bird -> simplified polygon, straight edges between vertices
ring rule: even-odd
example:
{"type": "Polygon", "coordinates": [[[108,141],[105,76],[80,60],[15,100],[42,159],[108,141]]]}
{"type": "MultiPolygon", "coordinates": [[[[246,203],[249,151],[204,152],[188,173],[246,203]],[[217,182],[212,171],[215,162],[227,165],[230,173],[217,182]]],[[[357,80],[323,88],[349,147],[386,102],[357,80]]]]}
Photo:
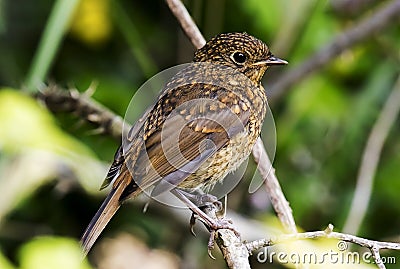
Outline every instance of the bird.
{"type": "Polygon", "coordinates": [[[252,35],[242,32],[218,34],[194,53],[193,62],[173,76],[164,86],[155,102],[131,128],[114,156],[114,160],[102,185],[101,190],[111,185],[111,190],[84,232],[81,241],[83,254],[87,255],[97,239],[123,202],[151,189],[150,195],[154,197],[170,190],[180,199],[187,204],[194,214],[200,215],[211,228],[216,229],[223,227],[220,223],[216,223],[201,211],[196,203],[202,199],[191,199],[191,193],[204,193],[213,188],[216,183],[222,181],[227,174],[235,170],[249,155],[261,131],[267,107],[267,97],[261,81],[266,70],[272,65],[284,65],[288,62],[274,56],[266,44],[252,35]]]}

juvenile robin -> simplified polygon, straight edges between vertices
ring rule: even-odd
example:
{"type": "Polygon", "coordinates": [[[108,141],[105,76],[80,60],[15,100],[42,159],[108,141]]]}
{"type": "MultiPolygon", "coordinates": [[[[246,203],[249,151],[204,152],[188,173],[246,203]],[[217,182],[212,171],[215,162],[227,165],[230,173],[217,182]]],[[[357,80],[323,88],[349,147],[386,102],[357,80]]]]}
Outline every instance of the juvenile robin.
{"type": "Polygon", "coordinates": [[[225,228],[224,224],[210,218],[199,208],[198,194],[209,190],[229,173],[235,170],[249,155],[256,140],[259,136],[266,111],[267,101],[265,91],[261,84],[261,79],[269,66],[287,64],[287,62],[275,57],[270,51],[267,45],[258,39],[246,33],[228,33],[218,35],[210,40],[201,48],[195,52],[193,63],[176,74],[165,86],[153,107],[149,108],[141,118],[132,128],[116,153],[113,163],[101,188],[112,185],[110,192],[89,224],[81,239],[84,254],[87,254],[102,231],[123,202],[138,195],[144,191],[154,196],[170,191],[187,205],[211,229],[225,228]]]}

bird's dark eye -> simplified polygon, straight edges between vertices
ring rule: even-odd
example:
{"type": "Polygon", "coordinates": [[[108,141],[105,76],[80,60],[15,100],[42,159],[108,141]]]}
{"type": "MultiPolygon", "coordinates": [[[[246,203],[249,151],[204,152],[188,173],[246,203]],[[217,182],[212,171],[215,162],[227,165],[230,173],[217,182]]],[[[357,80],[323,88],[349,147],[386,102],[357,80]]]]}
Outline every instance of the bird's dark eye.
{"type": "Polygon", "coordinates": [[[247,59],[247,57],[244,53],[240,52],[235,52],[234,54],[233,52],[232,58],[235,62],[235,63],[239,64],[243,64],[247,59]]]}

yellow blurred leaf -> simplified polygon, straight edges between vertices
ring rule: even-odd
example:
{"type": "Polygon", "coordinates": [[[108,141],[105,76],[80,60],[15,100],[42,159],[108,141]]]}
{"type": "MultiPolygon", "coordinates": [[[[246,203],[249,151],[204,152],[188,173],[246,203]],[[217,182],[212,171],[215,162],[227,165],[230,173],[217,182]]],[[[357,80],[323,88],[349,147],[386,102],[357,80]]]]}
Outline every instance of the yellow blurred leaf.
{"type": "Polygon", "coordinates": [[[27,243],[19,251],[20,259],[21,269],[55,269],[53,268],[62,269],[90,269],[91,267],[86,260],[82,261],[82,254],[78,242],[72,239],[59,237],[39,237],[27,243]]]}
{"type": "Polygon", "coordinates": [[[3,269],[12,269],[16,268],[6,259],[6,256],[5,258],[1,252],[0,253],[0,268],[3,269]]]}
{"type": "Polygon", "coordinates": [[[30,97],[11,89],[0,89],[0,146],[2,150],[9,152],[22,152],[29,149],[39,149],[48,150],[63,155],[70,156],[72,149],[76,154],[94,157],[94,155],[89,149],[79,142],[66,134],[56,126],[51,114],[45,109],[39,106],[35,100],[30,97]]]}
{"type": "Polygon", "coordinates": [[[73,19],[70,30],[72,34],[85,43],[91,45],[95,45],[103,42],[109,39],[112,31],[112,25],[109,12],[110,8],[109,0],[81,0],[80,4],[73,19]]]}
{"type": "Polygon", "coordinates": [[[4,88],[0,93],[0,169],[0,189],[5,190],[0,197],[0,220],[21,201],[33,193],[41,185],[55,178],[62,172],[66,171],[73,174],[86,189],[93,190],[98,188],[98,184],[106,173],[106,167],[99,162],[91,150],[84,145],[61,130],[55,123],[50,113],[38,104],[34,99],[19,92],[4,88]]]}

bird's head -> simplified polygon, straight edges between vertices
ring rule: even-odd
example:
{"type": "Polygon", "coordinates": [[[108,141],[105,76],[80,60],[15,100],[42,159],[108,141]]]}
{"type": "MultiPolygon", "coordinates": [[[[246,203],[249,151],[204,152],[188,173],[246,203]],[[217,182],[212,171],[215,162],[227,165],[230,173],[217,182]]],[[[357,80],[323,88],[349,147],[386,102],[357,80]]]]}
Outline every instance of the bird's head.
{"type": "Polygon", "coordinates": [[[272,65],[280,65],[287,64],[287,61],[278,58],[273,55],[266,44],[260,40],[246,33],[224,33],[216,36],[210,40],[201,48],[195,52],[194,62],[208,62],[220,64],[233,68],[246,75],[251,81],[257,85],[259,85],[264,74],[268,67],[272,65]]]}

